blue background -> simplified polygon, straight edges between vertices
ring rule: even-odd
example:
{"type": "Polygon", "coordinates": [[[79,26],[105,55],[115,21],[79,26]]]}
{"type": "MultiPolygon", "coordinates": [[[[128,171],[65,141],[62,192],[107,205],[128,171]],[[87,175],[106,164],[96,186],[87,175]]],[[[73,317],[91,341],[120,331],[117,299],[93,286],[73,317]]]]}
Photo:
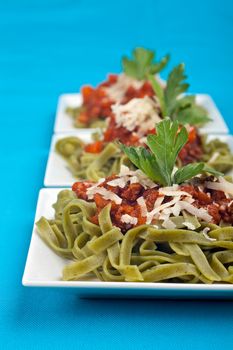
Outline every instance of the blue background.
{"type": "Polygon", "coordinates": [[[97,1],[51,0],[31,1],[21,0],[17,1],[0,1],[0,101],[1,197],[0,204],[1,222],[0,255],[0,348],[33,349],[173,349],[207,349],[232,348],[233,301],[193,301],[89,300],[79,300],[75,293],[67,294],[60,290],[30,289],[21,286],[21,280],[30,239],[38,191],[42,184],[53,127],[56,102],[60,93],[77,91],[81,85],[88,82],[94,84],[103,80],[107,72],[119,72],[121,55],[130,53],[131,49],[138,45],[157,49],[159,57],[168,52],[172,53],[172,66],[183,60],[186,65],[193,92],[207,92],[212,95],[231,128],[232,112],[233,56],[233,1],[161,1],[139,0],[97,1]]]}

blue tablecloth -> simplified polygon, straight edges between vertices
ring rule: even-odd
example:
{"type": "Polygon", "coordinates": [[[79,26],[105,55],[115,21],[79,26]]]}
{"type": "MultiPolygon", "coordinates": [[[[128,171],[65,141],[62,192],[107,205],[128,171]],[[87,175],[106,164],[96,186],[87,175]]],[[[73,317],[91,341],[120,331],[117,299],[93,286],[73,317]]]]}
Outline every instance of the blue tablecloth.
{"type": "Polygon", "coordinates": [[[129,54],[132,48],[139,45],[157,49],[159,57],[168,51],[172,53],[172,66],[184,60],[193,92],[207,92],[212,95],[232,131],[233,55],[233,10],[232,1],[156,1],[150,0],[119,1],[44,0],[38,1],[22,0],[8,1],[0,0],[0,100],[1,198],[0,202],[1,224],[0,251],[0,349],[154,349],[232,349],[233,301],[197,301],[79,300],[74,291],[69,294],[63,290],[29,289],[20,285],[30,239],[38,191],[43,185],[43,179],[53,127],[56,102],[60,93],[77,91],[81,85],[88,82],[94,84],[103,80],[107,72],[119,72],[121,54],[129,54]]]}

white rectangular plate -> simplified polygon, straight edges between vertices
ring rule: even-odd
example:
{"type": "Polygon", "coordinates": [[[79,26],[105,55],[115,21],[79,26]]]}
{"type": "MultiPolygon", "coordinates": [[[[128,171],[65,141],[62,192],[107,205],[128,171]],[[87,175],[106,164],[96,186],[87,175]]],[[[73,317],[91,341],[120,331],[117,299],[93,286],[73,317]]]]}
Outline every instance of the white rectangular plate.
{"type": "MultiPolygon", "coordinates": [[[[71,187],[74,182],[79,180],[73,176],[69,170],[66,162],[55,150],[55,145],[58,140],[68,136],[76,136],[85,142],[91,142],[91,132],[87,131],[81,133],[78,131],[74,132],[53,135],[49,155],[46,170],[44,181],[44,187],[71,187]]],[[[232,152],[233,152],[233,136],[229,135],[212,135],[214,134],[208,136],[207,140],[212,140],[210,139],[218,138],[222,141],[227,142],[232,152]]],[[[233,176],[233,170],[229,175],[233,176]]]]}
{"type": "MultiPolygon", "coordinates": [[[[76,107],[80,106],[82,102],[82,98],[81,94],[77,93],[78,94],[64,94],[59,97],[57,109],[56,116],[54,131],[56,133],[62,133],[75,131],[80,130],[85,130],[83,129],[78,129],[74,127],[72,118],[65,112],[67,107],[76,107]]],[[[196,100],[199,105],[207,109],[208,113],[212,120],[212,121],[206,124],[201,130],[202,132],[209,133],[213,133],[226,134],[230,132],[221,114],[210,95],[206,94],[196,94],[196,100]]],[[[92,129],[86,129],[89,130],[94,130],[92,129]]]]}
{"type": "MultiPolygon", "coordinates": [[[[139,297],[144,298],[148,297],[161,298],[167,297],[172,298],[233,298],[233,285],[222,284],[206,285],[199,284],[157,283],[117,282],[87,281],[62,281],[61,278],[62,269],[69,261],[61,258],[54,253],[40,238],[37,233],[35,225],[34,226],[26,264],[22,282],[24,286],[37,287],[61,287],[68,290],[72,288],[76,288],[78,294],[83,297],[139,297]]],[[[49,219],[53,219],[53,210],[51,206],[56,200],[57,194],[62,189],[41,189],[39,196],[36,213],[35,223],[42,215],[49,219]]]]}
{"type": "Polygon", "coordinates": [[[67,107],[69,107],[73,108],[81,106],[82,102],[82,97],[80,93],[74,93],[70,94],[63,94],[59,96],[56,114],[56,116],[54,128],[54,133],[64,133],[76,131],[83,131],[87,130],[90,131],[94,131],[97,129],[85,128],[78,128],[74,127],[73,121],[72,117],[67,114],[66,111],[67,107]]]}
{"type": "Polygon", "coordinates": [[[44,187],[62,187],[71,186],[77,180],[68,169],[68,166],[64,158],[58,154],[55,150],[55,146],[58,140],[67,137],[71,136],[75,136],[87,143],[91,141],[91,131],[84,129],[86,130],[78,131],[76,130],[72,132],[55,134],[53,135],[51,143],[49,155],[46,169],[44,181],[44,187]]]}

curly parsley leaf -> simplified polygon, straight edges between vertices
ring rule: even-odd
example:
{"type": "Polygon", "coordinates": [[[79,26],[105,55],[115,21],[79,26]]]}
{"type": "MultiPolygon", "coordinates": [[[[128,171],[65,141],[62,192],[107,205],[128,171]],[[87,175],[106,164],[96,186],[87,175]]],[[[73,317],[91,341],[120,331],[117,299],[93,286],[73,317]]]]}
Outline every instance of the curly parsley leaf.
{"type": "Polygon", "coordinates": [[[147,175],[151,180],[164,186],[169,186],[175,183],[179,184],[184,182],[199,174],[207,172],[217,177],[223,174],[217,171],[216,171],[210,167],[205,165],[205,163],[193,163],[180,168],[174,173],[176,161],[179,153],[186,143],[188,139],[188,134],[186,128],[181,126],[180,130],[178,121],[172,122],[168,117],[156,125],[156,134],[151,134],[147,136],[147,143],[149,150],[143,147],[128,147],[120,143],[121,150],[122,149],[134,165],[147,175]]]}
{"type": "Polygon", "coordinates": [[[130,76],[138,80],[142,80],[146,78],[148,74],[155,74],[162,70],[167,64],[170,58],[169,54],[164,57],[158,62],[154,62],[155,56],[155,52],[147,49],[138,47],[138,48],[134,49],[133,52],[133,59],[131,60],[126,57],[123,57],[122,62],[123,70],[125,74],[130,76]]]}

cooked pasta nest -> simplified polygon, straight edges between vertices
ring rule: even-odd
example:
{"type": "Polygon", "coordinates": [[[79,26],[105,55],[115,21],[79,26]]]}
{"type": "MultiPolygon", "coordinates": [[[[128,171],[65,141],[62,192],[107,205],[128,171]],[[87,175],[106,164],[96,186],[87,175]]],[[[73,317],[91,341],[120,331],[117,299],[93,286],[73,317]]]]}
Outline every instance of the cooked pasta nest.
{"type": "Polygon", "coordinates": [[[82,108],[83,107],[77,107],[71,108],[73,107],[68,107],[65,112],[72,118],[73,122],[73,126],[76,128],[102,128],[106,127],[106,118],[104,119],[99,119],[101,118],[95,119],[87,124],[89,125],[79,122],[78,117],[82,108]]]}
{"type": "Polygon", "coordinates": [[[37,223],[38,233],[48,246],[61,256],[68,259],[62,275],[63,280],[97,279],[104,281],[147,282],[214,283],[233,283],[233,227],[221,227],[214,224],[200,223],[200,227],[194,231],[182,228],[182,221],[177,229],[158,229],[150,225],[142,225],[129,230],[124,235],[118,227],[113,226],[110,215],[110,205],[103,208],[99,215],[99,225],[94,224],[89,220],[96,212],[96,207],[94,203],[78,199],[71,190],[63,190],[58,195],[57,201],[54,205],[55,217],[52,221],[42,217],[37,223]],[[69,263],[69,259],[74,261],[69,263]]]}
{"type": "MultiPolygon", "coordinates": [[[[76,137],[66,137],[59,140],[56,144],[55,149],[65,160],[67,162],[68,168],[75,177],[82,179],[86,179],[94,181],[97,181],[101,178],[109,177],[110,175],[119,173],[122,164],[130,167],[134,170],[134,167],[126,155],[122,153],[116,143],[108,143],[101,152],[96,154],[85,152],[83,148],[85,144],[82,140],[76,137]]],[[[203,159],[201,159],[215,169],[224,173],[226,173],[233,168],[233,156],[227,144],[217,139],[215,139],[209,142],[206,142],[206,137],[202,137],[202,144],[204,152],[203,159]],[[213,155],[217,155],[218,156],[213,158],[213,155]]]]}

